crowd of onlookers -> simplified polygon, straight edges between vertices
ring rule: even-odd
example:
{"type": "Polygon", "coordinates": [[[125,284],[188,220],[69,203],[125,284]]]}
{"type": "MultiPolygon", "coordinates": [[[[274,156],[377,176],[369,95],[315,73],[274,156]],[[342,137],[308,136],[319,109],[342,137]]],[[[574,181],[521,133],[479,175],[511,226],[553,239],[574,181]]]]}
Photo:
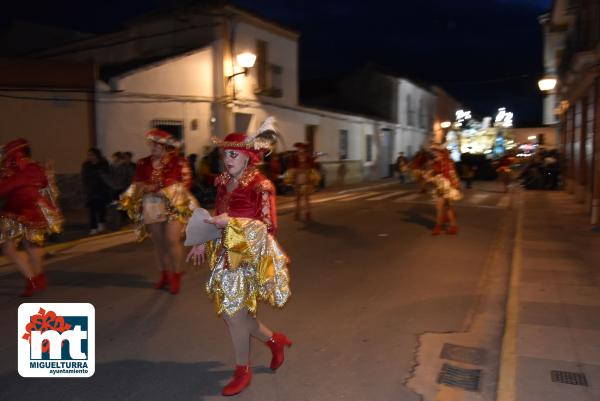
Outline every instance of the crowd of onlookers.
{"type": "MultiPolygon", "coordinates": [[[[119,226],[128,219],[125,214],[116,210],[117,202],[120,194],[128,188],[134,178],[136,166],[131,152],[113,152],[110,162],[106,159],[98,148],[91,148],[88,152],[87,157],[82,166],[81,175],[85,198],[85,205],[89,212],[90,234],[95,234],[106,230],[107,210],[111,212],[111,224],[119,226]]],[[[186,158],[192,171],[193,183],[191,192],[203,206],[211,206],[217,193],[214,184],[215,178],[223,171],[219,148],[206,147],[203,156],[199,159],[197,154],[189,154],[186,158]]],[[[286,151],[269,154],[265,157],[264,162],[259,167],[262,171],[275,185],[277,194],[288,194],[294,189],[285,183],[283,178],[293,159],[296,151],[286,151]]],[[[320,188],[325,186],[324,179],[320,182],[320,188]]],[[[317,169],[321,168],[320,163],[314,163],[317,169]]]]}

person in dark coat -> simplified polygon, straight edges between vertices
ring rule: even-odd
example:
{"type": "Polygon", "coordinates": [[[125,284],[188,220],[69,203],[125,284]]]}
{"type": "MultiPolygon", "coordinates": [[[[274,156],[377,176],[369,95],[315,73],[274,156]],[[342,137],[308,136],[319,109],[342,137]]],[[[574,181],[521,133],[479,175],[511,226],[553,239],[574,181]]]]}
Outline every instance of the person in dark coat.
{"type": "Polygon", "coordinates": [[[86,206],[89,210],[90,235],[98,234],[106,229],[105,223],[106,207],[112,196],[112,190],[110,182],[110,169],[108,161],[105,159],[99,149],[95,148],[90,148],[87,155],[87,160],[83,163],[81,171],[82,182],[86,198],[86,206]]]}

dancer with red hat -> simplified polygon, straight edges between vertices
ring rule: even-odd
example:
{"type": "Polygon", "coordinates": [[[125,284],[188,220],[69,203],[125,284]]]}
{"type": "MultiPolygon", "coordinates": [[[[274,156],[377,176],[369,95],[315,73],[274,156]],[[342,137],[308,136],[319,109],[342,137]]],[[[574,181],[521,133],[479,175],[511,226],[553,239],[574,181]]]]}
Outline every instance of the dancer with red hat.
{"type": "Polygon", "coordinates": [[[439,145],[436,144],[431,147],[434,155],[434,159],[430,169],[426,174],[426,179],[434,184],[433,196],[436,202],[436,224],[431,235],[440,235],[443,226],[446,222],[450,223],[445,233],[453,235],[458,233],[456,213],[451,203],[462,199],[462,194],[460,181],[456,172],[455,164],[450,157],[449,151],[443,144],[439,145]]]}
{"type": "Polygon", "coordinates": [[[241,133],[230,134],[216,144],[224,150],[224,163],[227,170],[216,179],[217,192],[215,216],[206,221],[222,229],[221,237],[206,243],[194,245],[187,257],[196,265],[208,260],[211,270],[206,289],[215,302],[217,313],[222,316],[227,324],[235,352],[236,367],[233,378],[223,389],[223,395],[228,396],[237,394],[250,385],[252,374],[249,358],[251,336],[268,345],[272,353],[270,368],[276,371],[284,361],[284,348],[293,345],[286,335],[270,330],[256,318],[258,300],[264,300],[276,307],[282,308],[290,296],[288,266],[289,260],[273,236],[277,228],[277,221],[274,185],[260,173],[255,165],[260,162],[261,152],[273,146],[274,122],[271,116],[254,137],[241,133]]]}
{"type": "Polygon", "coordinates": [[[321,176],[315,167],[315,158],[310,154],[310,150],[308,144],[299,142],[294,144],[297,149],[297,153],[290,167],[286,171],[284,181],[289,185],[293,186],[296,197],[295,219],[299,221],[304,213],[304,221],[311,222],[310,197],[321,180],[321,176]]]}
{"type": "Polygon", "coordinates": [[[138,161],[132,184],[120,197],[121,207],[135,224],[138,241],[142,241],[149,233],[153,242],[161,277],[155,285],[156,290],[168,286],[171,294],[176,294],[180,291],[183,250],[181,242],[182,229],[198,204],[189,191],[192,183],[192,174],[186,159],[177,153],[180,143],[170,133],[157,129],[152,129],[146,134],[151,150],[151,155],[138,161]]]}
{"type": "Polygon", "coordinates": [[[43,167],[38,163],[30,159],[31,153],[29,143],[23,139],[18,139],[3,145],[0,172],[0,196],[5,202],[0,213],[0,242],[3,252],[11,261],[17,265],[27,280],[25,289],[20,295],[24,297],[31,297],[35,291],[43,291],[47,286],[47,280],[43,270],[44,240],[47,235],[62,232],[63,217],[57,206],[58,192],[55,185],[52,169],[43,167]],[[21,242],[24,252],[17,250],[21,242]]]}

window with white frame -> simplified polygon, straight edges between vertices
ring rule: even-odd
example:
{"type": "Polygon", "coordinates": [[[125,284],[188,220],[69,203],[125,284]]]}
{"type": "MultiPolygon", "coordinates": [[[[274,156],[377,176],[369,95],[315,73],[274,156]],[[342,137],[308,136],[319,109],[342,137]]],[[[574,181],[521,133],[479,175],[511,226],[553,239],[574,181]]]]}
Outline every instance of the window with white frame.
{"type": "Polygon", "coordinates": [[[344,160],[348,158],[348,130],[343,129],[339,129],[339,159],[344,160]]]}

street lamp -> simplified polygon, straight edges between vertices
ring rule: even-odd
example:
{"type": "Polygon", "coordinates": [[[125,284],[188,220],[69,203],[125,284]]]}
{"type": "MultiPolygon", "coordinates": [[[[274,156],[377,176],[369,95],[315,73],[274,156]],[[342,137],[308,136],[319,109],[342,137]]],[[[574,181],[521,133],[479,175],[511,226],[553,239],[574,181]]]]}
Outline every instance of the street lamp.
{"type": "Polygon", "coordinates": [[[451,126],[451,122],[449,121],[445,121],[440,124],[441,128],[445,129],[450,127],[451,126]]]}
{"type": "Polygon", "coordinates": [[[227,77],[229,81],[234,77],[242,74],[246,77],[248,70],[254,66],[256,59],[256,54],[249,52],[244,52],[236,55],[236,59],[238,66],[242,68],[243,70],[233,74],[227,77]]]}
{"type": "Polygon", "coordinates": [[[538,81],[538,86],[541,91],[546,92],[550,92],[554,90],[557,84],[557,79],[554,77],[544,77],[538,81]]]}

